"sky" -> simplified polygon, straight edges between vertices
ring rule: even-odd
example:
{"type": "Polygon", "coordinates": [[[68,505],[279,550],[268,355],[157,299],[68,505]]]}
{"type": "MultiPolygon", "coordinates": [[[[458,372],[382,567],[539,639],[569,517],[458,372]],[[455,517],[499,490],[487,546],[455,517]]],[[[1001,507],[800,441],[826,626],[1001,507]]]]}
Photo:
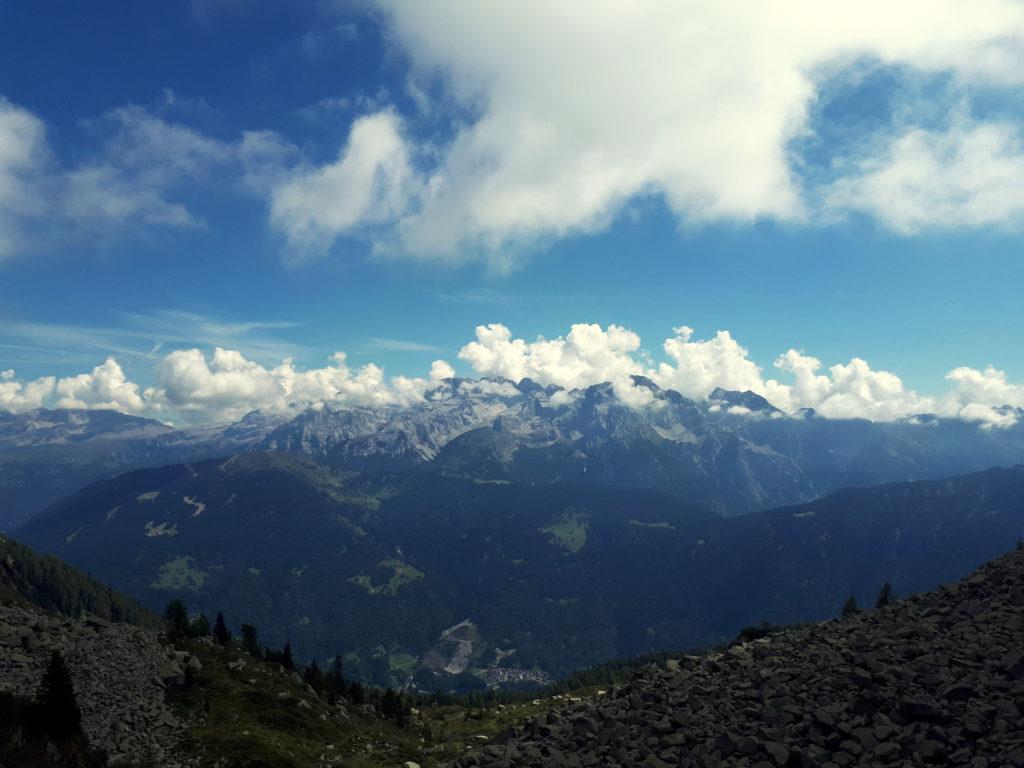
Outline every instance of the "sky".
{"type": "Polygon", "coordinates": [[[40,406],[115,408],[179,423],[231,420],[250,410],[415,401],[445,374],[526,376],[572,388],[610,379],[628,400],[635,372],[700,399],[715,386],[758,391],[786,410],[812,406],[827,416],[893,419],[931,411],[998,429],[1018,418],[998,406],[1024,407],[1022,223],[1024,219],[1024,5],[1016,0],[839,2],[396,2],[202,0],[89,4],[0,0],[0,410],[22,412],[40,406]]]}

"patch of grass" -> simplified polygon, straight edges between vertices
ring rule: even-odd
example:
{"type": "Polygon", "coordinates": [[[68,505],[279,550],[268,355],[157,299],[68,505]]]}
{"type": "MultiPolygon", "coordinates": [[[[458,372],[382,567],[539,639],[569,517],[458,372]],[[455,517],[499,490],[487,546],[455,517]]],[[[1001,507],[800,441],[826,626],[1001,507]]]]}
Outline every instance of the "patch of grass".
{"type": "Polygon", "coordinates": [[[188,591],[195,592],[201,590],[209,574],[203,571],[190,567],[191,557],[183,556],[167,561],[160,569],[157,579],[150,584],[150,588],[175,591],[188,591]]]}
{"type": "Polygon", "coordinates": [[[380,562],[371,574],[361,574],[351,577],[348,581],[363,587],[370,595],[382,595],[394,596],[402,588],[424,578],[425,574],[412,566],[396,559],[385,559],[380,562]]]}
{"type": "Polygon", "coordinates": [[[570,507],[549,525],[538,529],[542,532],[552,534],[552,543],[574,553],[578,553],[586,543],[589,529],[589,513],[579,508],[570,507]]]}
{"type": "Polygon", "coordinates": [[[407,653],[399,653],[390,655],[389,662],[389,668],[393,671],[402,671],[409,672],[414,668],[417,662],[417,658],[407,653]]]}

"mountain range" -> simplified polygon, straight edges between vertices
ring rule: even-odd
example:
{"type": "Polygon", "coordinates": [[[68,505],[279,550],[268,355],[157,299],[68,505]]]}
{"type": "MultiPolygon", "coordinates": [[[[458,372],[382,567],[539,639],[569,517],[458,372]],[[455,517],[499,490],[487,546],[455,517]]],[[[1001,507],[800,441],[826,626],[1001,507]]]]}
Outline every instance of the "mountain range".
{"type": "Polygon", "coordinates": [[[133,469],[261,451],[303,454],[332,469],[373,473],[434,471],[481,480],[507,480],[535,486],[559,482],[659,490],[727,516],[809,501],[843,487],[942,477],[1024,462],[1024,417],[1008,429],[984,429],[973,423],[925,415],[890,423],[823,418],[808,410],[788,416],[755,393],[717,390],[698,402],[636,376],[633,384],[650,392],[648,403],[637,408],[620,401],[610,383],[570,391],[525,380],[516,383],[499,378],[445,380],[414,405],[312,409],[289,415],[249,414],[236,424],[177,429],[153,420],[108,411],[38,410],[18,415],[0,413],[0,529],[8,529],[91,482],[133,469]]]}
{"type": "Polygon", "coordinates": [[[231,623],[253,622],[271,645],[290,641],[300,656],[324,659],[342,651],[352,672],[374,681],[434,688],[479,686],[488,681],[540,682],[607,659],[672,648],[699,647],[731,637],[744,625],[801,621],[835,615],[848,594],[866,603],[885,580],[902,592],[932,587],[1011,547],[1024,532],[1024,467],[996,469],[955,478],[843,490],[805,504],[728,517],[661,491],[559,481],[543,485],[449,474],[440,465],[419,472],[363,473],[326,467],[304,455],[253,451],[235,457],[135,471],[91,485],[17,529],[17,538],[41,551],[53,553],[157,609],[176,596],[210,615],[222,609],[231,623]]]}

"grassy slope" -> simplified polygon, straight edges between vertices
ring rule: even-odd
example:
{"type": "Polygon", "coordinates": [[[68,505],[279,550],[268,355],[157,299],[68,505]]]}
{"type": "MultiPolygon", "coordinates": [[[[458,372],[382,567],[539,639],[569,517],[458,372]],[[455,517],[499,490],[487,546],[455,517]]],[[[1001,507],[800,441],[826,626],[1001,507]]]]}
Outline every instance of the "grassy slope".
{"type": "Polygon", "coordinates": [[[477,709],[455,705],[425,707],[406,729],[357,711],[355,707],[331,707],[309,692],[304,685],[279,672],[276,666],[257,661],[236,648],[227,650],[201,643],[187,643],[182,647],[198,655],[204,667],[192,687],[176,692],[175,705],[183,714],[197,719],[192,731],[192,747],[202,751],[208,764],[254,768],[303,768],[317,765],[353,768],[393,768],[410,759],[426,768],[445,764],[467,748],[551,706],[550,699],[477,709]],[[229,670],[227,664],[240,658],[247,660],[243,670],[229,670]]]}

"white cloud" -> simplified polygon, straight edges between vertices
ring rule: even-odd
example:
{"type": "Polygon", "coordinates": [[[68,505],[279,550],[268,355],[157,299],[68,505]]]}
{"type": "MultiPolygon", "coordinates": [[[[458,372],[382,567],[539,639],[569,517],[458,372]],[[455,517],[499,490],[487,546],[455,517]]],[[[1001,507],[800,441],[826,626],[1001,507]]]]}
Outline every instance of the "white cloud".
{"type": "Polygon", "coordinates": [[[181,123],[168,121],[150,109],[132,105],[115,109],[98,119],[83,121],[87,134],[93,141],[85,160],[77,164],[60,164],[48,147],[44,121],[27,110],[0,98],[0,258],[16,255],[68,235],[97,237],[155,227],[172,228],[204,226],[204,218],[188,207],[187,197],[200,184],[226,184],[236,191],[266,196],[296,162],[297,149],[277,134],[269,131],[245,131],[236,142],[219,141],[181,123]]]}
{"type": "Polygon", "coordinates": [[[1024,408],[1024,385],[1011,383],[1004,371],[988,366],[984,371],[968,367],[958,367],[947,374],[946,379],[954,384],[954,389],[942,398],[938,409],[942,414],[967,420],[980,422],[985,426],[998,428],[1011,426],[1017,422],[1019,415],[1002,407],[1024,408]]]}
{"type": "Polygon", "coordinates": [[[864,58],[925,73],[951,73],[962,91],[977,83],[1015,88],[1024,76],[1024,7],[1012,0],[910,0],[897,4],[875,0],[855,4],[817,1],[653,3],[634,5],[612,2],[470,2],[455,0],[430,5],[382,0],[391,32],[412,60],[411,91],[428,92],[421,84],[435,82],[460,111],[452,140],[431,155],[431,165],[411,184],[407,158],[421,148],[403,135],[392,112],[381,112],[358,120],[339,159],[275,195],[273,220],[295,245],[325,249],[334,238],[368,223],[394,225],[396,240],[383,235],[377,245],[416,256],[451,259],[483,254],[500,261],[516,248],[569,234],[602,230],[630,198],[658,195],[683,223],[768,217],[797,221],[807,216],[806,191],[788,155],[789,141],[808,132],[809,109],[822,77],[864,58]]]}
{"type": "Polygon", "coordinates": [[[435,360],[432,364],[430,372],[430,377],[432,381],[438,382],[447,378],[451,378],[455,376],[455,371],[453,367],[444,360],[435,360]]]}
{"type": "Polygon", "coordinates": [[[23,226],[26,220],[39,216],[44,209],[43,183],[50,157],[45,135],[45,126],[36,116],[0,97],[0,259],[10,256],[23,246],[23,226]]]}
{"type": "Polygon", "coordinates": [[[293,258],[323,253],[337,237],[369,224],[393,220],[403,214],[409,202],[414,175],[410,162],[409,150],[401,135],[401,123],[395,112],[383,111],[358,119],[353,123],[347,143],[334,163],[318,169],[302,169],[271,192],[271,223],[284,233],[293,258]]]}
{"type": "Polygon", "coordinates": [[[792,387],[772,381],[766,389],[792,408],[814,408],[819,414],[828,418],[863,418],[880,421],[892,421],[919,413],[933,411],[935,403],[931,398],[922,397],[912,390],[907,390],[899,376],[891,372],[873,370],[864,359],[854,358],[847,364],[837,364],[830,367],[828,376],[815,374],[820,364],[816,359],[801,356],[792,349],[776,362],[776,366],[782,370],[791,370],[796,374],[797,384],[792,387]],[[794,358],[798,358],[804,367],[794,366],[794,358]]]}
{"type": "Polygon", "coordinates": [[[984,422],[993,426],[1009,426],[1016,422],[1015,415],[997,409],[1002,405],[1024,406],[1024,386],[1009,383],[1004,372],[989,368],[984,371],[957,367],[946,378],[957,386],[941,397],[922,395],[906,386],[894,372],[873,369],[865,360],[855,357],[845,364],[834,364],[821,374],[822,361],[793,349],[778,357],[773,365],[792,380],[766,379],[763,371],[728,331],[721,330],[709,339],[695,339],[693,329],[682,325],[662,345],[669,360],[654,364],[642,353],[640,336],[622,327],[575,324],[566,336],[529,342],[515,337],[504,325],[494,324],[476,328],[476,340],[464,346],[458,355],[480,375],[501,376],[516,381],[524,377],[572,390],[611,380],[620,398],[632,405],[641,406],[648,402],[643,389],[631,386],[629,375],[645,375],[660,385],[700,401],[714,389],[749,390],[763,396],[785,412],[793,413],[802,408],[812,408],[825,418],[861,418],[879,421],[892,421],[924,413],[984,422]]]}
{"type": "Polygon", "coordinates": [[[30,382],[16,380],[14,370],[6,370],[0,373],[0,412],[20,413],[37,408],[42,407],[47,397],[53,392],[56,382],[56,377],[43,377],[30,382]]]}
{"type": "Polygon", "coordinates": [[[1000,122],[975,123],[960,117],[946,132],[913,128],[895,137],[874,156],[861,162],[854,174],[837,182],[828,194],[827,203],[833,210],[855,210],[870,214],[901,233],[910,234],[929,228],[945,229],[999,225],[1019,225],[1024,218],[1024,146],[1018,126],[1000,122]]]}
{"type": "Polygon", "coordinates": [[[968,403],[960,408],[956,416],[965,421],[980,423],[982,429],[1001,428],[1013,427],[1018,421],[1018,414],[1010,411],[979,403],[968,403]]]}
{"type": "Polygon", "coordinates": [[[326,404],[333,407],[356,406],[380,406],[408,404],[421,400],[431,383],[454,372],[445,361],[434,361],[430,379],[396,376],[388,380],[380,367],[370,363],[354,370],[347,365],[345,353],[337,352],[331,358],[331,364],[322,368],[299,371],[288,358],[275,368],[267,368],[245,357],[237,351],[216,348],[209,360],[199,349],[180,350],[169,353],[157,364],[156,385],[146,390],[146,398],[153,409],[177,411],[194,420],[201,421],[237,419],[249,411],[258,409],[268,412],[282,412],[326,404]]]}
{"type": "Polygon", "coordinates": [[[242,170],[242,178],[244,186],[254,193],[261,196],[269,195],[271,190],[283,181],[294,165],[298,155],[298,149],[280,135],[272,131],[260,130],[243,132],[242,137],[236,148],[238,162],[242,170]]]}
{"type": "Polygon", "coordinates": [[[958,367],[947,374],[945,378],[956,385],[955,396],[962,402],[977,402],[993,405],[1010,405],[1016,407],[1024,407],[1024,385],[1014,384],[1009,381],[1006,373],[989,365],[984,371],[967,367],[958,367]]]}
{"type": "Polygon", "coordinates": [[[674,389],[691,398],[703,398],[717,386],[729,390],[750,390],[763,394],[765,388],[759,367],[748,358],[748,351],[737,343],[728,331],[720,330],[709,340],[692,340],[693,328],[681,326],[674,329],[674,337],[666,340],[662,346],[673,363],[660,363],[655,379],[662,387],[674,389]]]}
{"type": "Polygon", "coordinates": [[[60,397],[56,405],[60,408],[95,409],[108,409],[131,413],[141,412],[146,405],[139,391],[138,385],[127,380],[121,367],[114,358],[108,358],[104,363],[94,368],[91,373],[71,377],[61,378],[56,385],[56,392],[60,397]]]}
{"type": "Polygon", "coordinates": [[[612,382],[619,397],[638,404],[649,399],[649,393],[632,385],[629,376],[642,371],[633,355],[640,348],[640,337],[630,330],[614,325],[603,330],[598,324],[574,324],[566,336],[549,340],[542,337],[531,343],[518,339],[512,339],[510,329],[500,324],[476,327],[476,340],[465,345],[458,353],[458,357],[468,363],[478,374],[504,377],[516,382],[527,377],[545,385],[554,384],[570,389],[585,387],[595,383],[612,382]]]}
{"type": "MultiPolygon", "coordinates": [[[[462,347],[457,356],[478,375],[503,378],[516,382],[524,378],[573,390],[610,381],[618,398],[634,408],[652,404],[651,391],[634,385],[630,376],[641,375],[696,400],[703,400],[716,388],[754,391],[788,414],[811,407],[823,418],[892,421],[927,413],[979,423],[984,429],[1014,426],[1024,405],[1024,384],[1013,383],[1002,369],[958,367],[947,373],[948,389],[937,395],[917,393],[892,371],[876,370],[860,357],[824,369],[821,360],[791,348],[773,362],[781,376],[769,379],[732,335],[723,329],[706,339],[697,338],[693,329],[680,325],[662,345],[667,360],[652,361],[636,333],[622,326],[579,323],[572,325],[566,335],[526,341],[500,323],[476,327],[475,339],[462,347]]],[[[21,412],[37,407],[106,408],[204,423],[234,420],[255,409],[277,413],[327,405],[335,408],[405,406],[418,403],[441,382],[457,373],[445,360],[434,360],[425,376],[388,376],[374,363],[351,367],[344,353],[336,352],[324,367],[300,370],[289,358],[270,368],[235,350],[218,347],[208,356],[198,348],[173,350],[156,361],[153,385],[144,390],[128,379],[113,357],[88,373],[63,378],[45,377],[30,381],[18,380],[12,370],[0,372],[0,411],[21,412]]],[[[509,383],[462,382],[463,394],[510,396],[516,391],[509,383]]],[[[567,404],[572,398],[568,393],[551,398],[552,404],[567,404]]],[[[255,325],[241,322],[226,330],[235,331],[255,325]]],[[[743,409],[733,408],[728,412],[743,415],[743,409]]]]}
{"type": "Polygon", "coordinates": [[[202,222],[175,195],[184,183],[195,184],[217,166],[233,160],[234,148],[181,125],[167,122],[141,107],[131,106],[113,110],[94,126],[108,136],[100,151],[86,164],[69,171],[66,176],[65,207],[71,220],[82,225],[97,226],[130,223],[165,226],[194,226],[202,222]]]}

